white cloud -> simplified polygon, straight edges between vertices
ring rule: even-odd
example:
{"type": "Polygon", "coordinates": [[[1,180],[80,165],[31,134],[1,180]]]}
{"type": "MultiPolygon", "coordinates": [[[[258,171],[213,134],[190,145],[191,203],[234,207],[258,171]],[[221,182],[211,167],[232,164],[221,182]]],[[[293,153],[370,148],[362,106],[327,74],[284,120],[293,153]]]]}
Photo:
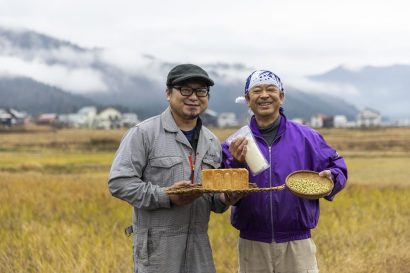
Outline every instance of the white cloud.
{"type": "Polygon", "coordinates": [[[89,66],[95,62],[97,58],[95,53],[90,51],[80,52],[74,50],[68,47],[62,47],[58,49],[46,50],[36,51],[35,55],[38,54],[45,59],[56,60],[63,62],[75,67],[85,67],[89,66]]]}
{"type": "Polygon", "coordinates": [[[107,87],[103,81],[101,73],[95,70],[88,68],[71,68],[61,65],[48,65],[40,60],[36,59],[32,61],[26,61],[16,57],[10,56],[0,56],[0,62],[3,66],[0,70],[0,74],[24,76],[29,77],[40,82],[59,87],[65,90],[81,93],[92,91],[106,91],[107,87]]]}
{"type": "MultiPolygon", "coordinates": [[[[361,92],[354,86],[350,84],[346,83],[332,83],[320,82],[312,81],[306,78],[302,77],[299,78],[295,77],[289,82],[289,86],[302,90],[314,93],[332,95],[343,99],[347,98],[352,99],[359,96],[361,92]]],[[[285,87],[286,90],[286,84],[285,87]]]]}
{"type": "Polygon", "coordinates": [[[114,49],[109,48],[101,51],[99,55],[102,61],[108,63],[117,67],[132,75],[139,74],[143,74],[150,77],[149,71],[144,71],[144,70],[158,63],[155,58],[137,51],[131,49],[127,47],[112,48],[114,49]]]}
{"type": "Polygon", "coordinates": [[[91,0],[87,1],[17,0],[12,1],[0,0],[0,23],[30,28],[59,38],[66,39],[87,47],[104,47],[116,53],[108,52],[106,58],[129,71],[137,71],[140,64],[140,54],[152,54],[161,60],[174,62],[214,63],[218,62],[243,63],[250,67],[271,69],[282,75],[295,75],[299,77],[305,74],[316,74],[342,64],[353,66],[376,65],[390,65],[396,63],[410,63],[410,28],[410,18],[407,14],[409,3],[405,0],[392,0],[387,3],[380,0],[362,0],[329,1],[323,0],[301,1],[292,0],[279,2],[266,0],[257,1],[211,0],[204,2],[184,0],[169,1],[91,0]]]}

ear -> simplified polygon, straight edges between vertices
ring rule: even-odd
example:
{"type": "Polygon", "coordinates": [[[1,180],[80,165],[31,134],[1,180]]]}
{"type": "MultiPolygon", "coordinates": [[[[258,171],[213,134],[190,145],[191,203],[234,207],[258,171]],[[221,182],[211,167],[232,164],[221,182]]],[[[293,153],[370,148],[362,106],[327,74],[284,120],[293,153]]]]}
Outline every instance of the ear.
{"type": "Polygon", "coordinates": [[[171,90],[167,88],[166,91],[166,97],[167,101],[170,101],[171,90]]]}
{"type": "Polygon", "coordinates": [[[250,102],[249,94],[248,92],[245,96],[245,97],[248,107],[250,106],[249,102],[250,102]]]}
{"type": "Polygon", "coordinates": [[[280,95],[281,104],[280,102],[281,106],[283,104],[285,100],[285,96],[284,92],[281,92],[280,95]]]}

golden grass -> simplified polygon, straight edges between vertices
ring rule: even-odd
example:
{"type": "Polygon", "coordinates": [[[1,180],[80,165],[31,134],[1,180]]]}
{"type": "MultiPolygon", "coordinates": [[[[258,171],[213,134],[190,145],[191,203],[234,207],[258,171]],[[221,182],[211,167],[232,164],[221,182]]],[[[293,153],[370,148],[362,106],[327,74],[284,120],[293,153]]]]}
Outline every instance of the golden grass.
{"type": "Polygon", "coordinates": [[[56,151],[43,149],[42,151],[31,152],[25,151],[19,151],[13,152],[9,151],[5,152],[0,152],[0,170],[11,172],[32,171],[40,171],[44,173],[68,173],[89,172],[102,171],[109,172],[110,164],[114,156],[114,152],[101,152],[95,151],[91,152],[83,151],[56,151]]]}
{"type": "Polygon", "coordinates": [[[130,209],[126,204],[112,199],[107,192],[102,181],[106,180],[106,175],[99,174],[51,175],[30,172],[21,174],[0,174],[0,198],[1,202],[0,215],[1,219],[0,230],[0,272],[129,272],[131,265],[129,241],[122,233],[122,227],[128,224],[130,209]]]}
{"type": "Polygon", "coordinates": [[[410,264],[410,255],[408,251],[408,238],[410,238],[410,231],[407,227],[410,219],[410,214],[406,208],[410,207],[410,187],[403,188],[389,187],[379,188],[352,184],[332,202],[321,201],[321,216],[318,228],[312,233],[318,247],[318,255],[319,265],[322,272],[409,272],[410,264]]]}
{"type": "Polygon", "coordinates": [[[113,150],[118,144],[125,130],[103,130],[81,129],[70,129],[54,130],[41,127],[36,127],[27,131],[12,133],[0,133],[0,151],[10,151],[22,150],[26,151],[41,150],[51,148],[57,148],[65,150],[98,150],[102,148],[113,150]]]}
{"type": "MultiPolygon", "coordinates": [[[[131,272],[132,265],[131,248],[131,238],[124,236],[123,229],[131,222],[131,206],[112,197],[108,192],[106,181],[111,161],[115,151],[112,147],[118,144],[124,131],[63,130],[55,132],[47,130],[38,130],[34,132],[0,134],[0,272],[131,272]]],[[[406,143],[410,136],[410,129],[393,130],[327,130],[322,133],[331,145],[342,147],[341,154],[345,156],[350,172],[349,186],[331,202],[321,200],[321,215],[318,227],[312,233],[318,249],[318,260],[321,272],[410,272],[410,254],[408,250],[410,213],[408,209],[410,205],[410,152],[406,143]],[[392,139],[399,139],[393,148],[387,148],[392,139]],[[369,149],[368,143],[380,143],[373,149],[369,149]]],[[[212,214],[209,230],[217,272],[235,272],[237,268],[237,257],[236,248],[238,232],[229,225],[229,212],[222,215],[212,214]]],[[[223,141],[233,130],[214,130],[223,141]]]]}

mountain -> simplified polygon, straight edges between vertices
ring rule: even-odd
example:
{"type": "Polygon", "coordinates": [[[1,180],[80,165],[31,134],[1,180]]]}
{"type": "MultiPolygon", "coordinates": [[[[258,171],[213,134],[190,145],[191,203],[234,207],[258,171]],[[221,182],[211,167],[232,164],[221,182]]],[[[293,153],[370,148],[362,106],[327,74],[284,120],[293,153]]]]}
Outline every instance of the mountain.
{"type": "Polygon", "coordinates": [[[309,78],[318,82],[336,84],[353,87],[357,92],[349,95],[337,94],[354,103],[354,105],[360,108],[370,107],[375,109],[382,113],[382,115],[399,118],[402,117],[410,117],[410,93],[408,92],[410,84],[410,65],[392,65],[390,66],[382,66],[378,67],[370,66],[366,66],[358,70],[353,70],[340,66],[320,75],[313,75],[309,78]]]}
{"type": "MultiPolygon", "coordinates": [[[[165,96],[165,81],[168,71],[177,64],[162,61],[157,59],[153,56],[145,55],[138,56],[137,66],[125,67],[121,63],[124,59],[110,56],[108,50],[93,48],[85,48],[70,42],[62,40],[32,31],[0,28],[0,63],[8,64],[0,68],[0,75],[16,75],[17,78],[5,77],[0,77],[0,107],[11,106],[30,113],[47,112],[54,112],[61,113],[71,111],[87,104],[108,105],[119,105],[137,113],[141,119],[160,113],[168,105],[165,96]]],[[[243,94],[243,83],[246,76],[255,69],[239,63],[232,64],[220,62],[216,63],[201,64],[215,81],[216,85],[211,88],[211,96],[209,108],[219,113],[224,112],[235,112],[239,117],[247,114],[247,106],[235,104],[235,98],[243,94]]],[[[307,120],[316,113],[322,113],[330,115],[341,114],[353,119],[358,111],[354,106],[339,98],[323,95],[287,87],[285,95],[285,111],[289,118],[302,118],[307,120]]],[[[125,59],[137,57],[135,55],[125,56],[125,59]]]]}
{"type": "Polygon", "coordinates": [[[31,50],[35,50],[44,49],[49,50],[57,48],[66,47],[72,48],[73,50],[80,51],[84,51],[86,50],[74,44],[67,41],[61,40],[56,39],[46,35],[32,31],[20,30],[13,30],[5,28],[0,26],[0,36],[4,42],[8,43],[12,47],[19,49],[31,50]]]}
{"type": "MultiPolygon", "coordinates": [[[[286,114],[289,118],[301,118],[305,120],[310,120],[310,117],[319,113],[323,113],[331,116],[341,114],[345,115],[351,120],[355,119],[358,111],[355,107],[339,98],[325,95],[310,94],[294,88],[290,87],[285,89],[285,101],[283,106],[286,114]]],[[[243,95],[244,85],[239,81],[235,83],[224,84],[224,83],[215,85],[210,92],[211,96],[209,106],[212,109],[224,109],[217,112],[235,112],[237,115],[242,116],[247,114],[247,106],[233,103],[236,97],[243,95]]]]}
{"type": "MultiPolygon", "coordinates": [[[[165,98],[165,91],[153,83],[146,80],[140,80],[149,86],[143,89],[149,94],[144,97],[138,92],[131,92],[127,93],[123,92],[117,96],[108,93],[101,93],[91,99],[87,97],[78,95],[23,77],[0,77],[0,107],[11,107],[23,110],[35,115],[46,112],[66,113],[75,112],[80,108],[89,105],[107,105],[114,105],[121,108],[126,111],[133,111],[139,113],[141,118],[145,118],[160,113],[167,105],[165,98]],[[141,107],[141,101],[145,106],[141,107]]],[[[293,89],[286,93],[286,97],[284,107],[288,116],[292,118],[297,117],[308,118],[318,112],[318,105],[322,105],[320,111],[329,115],[333,115],[345,113],[349,119],[353,119],[357,113],[357,109],[350,105],[340,99],[327,96],[315,96],[293,89]]],[[[218,112],[235,112],[238,116],[243,117],[247,115],[247,106],[237,104],[233,103],[235,99],[241,92],[242,87],[240,83],[217,86],[211,89],[211,95],[209,105],[210,109],[218,109],[218,112]]]]}
{"type": "Polygon", "coordinates": [[[58,88],[46,85],[28,78],[24,78],[20,77],[16,78],[4,77],[0,79],[0,107],[10,107],[25,111],[35,115],[42,113],[70,113],[75,112],[84,106],[96,104],[94,102],[84,97],[66,92],[58,88]]]}

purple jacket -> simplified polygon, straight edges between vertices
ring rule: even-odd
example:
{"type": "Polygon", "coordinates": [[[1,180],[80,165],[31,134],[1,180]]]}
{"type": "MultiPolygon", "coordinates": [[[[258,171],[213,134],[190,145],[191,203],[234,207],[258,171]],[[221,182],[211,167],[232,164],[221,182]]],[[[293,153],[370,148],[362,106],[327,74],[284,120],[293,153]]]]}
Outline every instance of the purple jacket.
{"type": "MultiPolygon", "coordinates": [[[[330,170],[334,177],[334,188],[331,194],[324,198],[330,201],[334,198],[335,194],[342,190],[346,184],[347,178],[347,170],[344,160],[334,149],[329,146],[318,132],[306,126],[290,121],[281,113],[281,119],[276,139],[270,148],[266,143],[257,126],[255,118],[251,118],[250,127],[258,145],[271,167],[257,175],[249,174],[250,182],[256,183],[260,187],[270,187],[284,184],[288,174],[298,170],[310,170],[318,172],[326,169],[330,170]]],[[[309,200],[297,197],[286,188],[282,191],[276,191],[251,193],[242,198],[231,210],[231,224],[239,230],[241,238],[269,243],[274,241],[278,243],[309,238],[311,234],[310,230],[316,227],[319,217],[319,200],[309,200]]],[[[222,168],[235,168],[244,167],[249,169],[247,165],[234,160],[229,151],[229,146],[225,141],[222,145],[223,155],[222,168]]]]}

